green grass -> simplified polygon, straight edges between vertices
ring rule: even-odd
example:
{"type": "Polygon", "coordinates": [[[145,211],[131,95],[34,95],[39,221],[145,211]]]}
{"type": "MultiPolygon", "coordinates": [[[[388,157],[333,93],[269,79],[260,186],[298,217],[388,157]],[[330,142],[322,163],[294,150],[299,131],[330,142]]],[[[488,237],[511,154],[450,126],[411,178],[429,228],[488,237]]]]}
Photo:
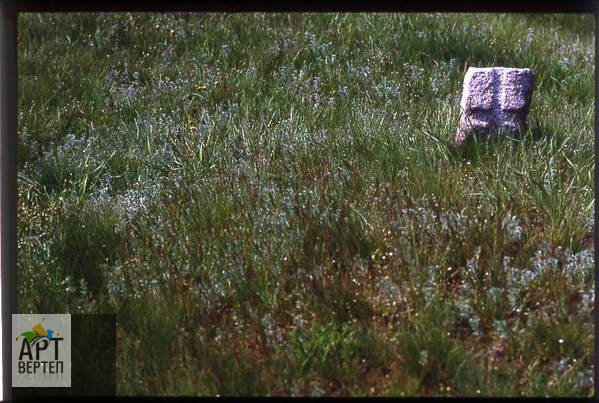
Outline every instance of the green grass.
{"type": "Polygon", "coordinates": [[[22,14],[19,18],[19,293],[21,312],[117,313],[117,389],[118,394],[198,395],[591,396],[593,388],[593,204],[594,18],[588,15],[414,14],[22,14]],[[532,67],[537,78],[527,130],[520,135],[453,146],[464,74],[468,66],[532,67]]]}

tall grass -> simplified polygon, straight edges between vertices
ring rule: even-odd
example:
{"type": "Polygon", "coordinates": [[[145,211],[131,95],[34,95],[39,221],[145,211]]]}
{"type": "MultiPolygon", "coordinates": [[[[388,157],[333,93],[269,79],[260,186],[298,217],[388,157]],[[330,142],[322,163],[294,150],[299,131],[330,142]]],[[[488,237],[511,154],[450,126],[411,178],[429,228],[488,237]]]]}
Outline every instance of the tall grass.
{"type": "Polygon", "coordinates": [[[591,396],[593,381],[593,201],[594,19],[588,15],[416,14],[21,14],[19,18],[19,295],[22,312],[117,313],[118,394],[195,395],[591,396]],[[463,75],[469,66],[531,67],[538,78],[526,132],[485,142],[475,139],[458,148],[451,142],[458,123],[463,75]]]}

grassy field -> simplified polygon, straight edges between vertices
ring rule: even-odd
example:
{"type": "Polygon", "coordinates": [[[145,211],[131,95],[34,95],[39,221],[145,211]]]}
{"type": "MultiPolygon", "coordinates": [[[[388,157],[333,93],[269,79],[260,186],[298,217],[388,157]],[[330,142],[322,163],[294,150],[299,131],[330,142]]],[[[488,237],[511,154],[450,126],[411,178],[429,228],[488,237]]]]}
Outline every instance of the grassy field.
{"type": "Polygon", "coordinates": [[[594,19],[590,15],[412,14],[64,14],[19,16],[19,299],[22,313],[117,313],[118,394],[191,395],[591,396],[593,385],[593,221],[594,19]],[[458,123],[463,76],[469,66],[531,67],[538,76],[527,130],[520,135],[489,141],[472,140],[459,149],[451,143],[458,123]]]}

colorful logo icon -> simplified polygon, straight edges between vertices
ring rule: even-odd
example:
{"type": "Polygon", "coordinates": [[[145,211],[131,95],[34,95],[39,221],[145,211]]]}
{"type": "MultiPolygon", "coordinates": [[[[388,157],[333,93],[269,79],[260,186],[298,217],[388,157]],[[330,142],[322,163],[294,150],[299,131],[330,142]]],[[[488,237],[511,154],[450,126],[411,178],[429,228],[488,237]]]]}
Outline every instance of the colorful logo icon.
{"type": "Polygon", "coordinates": [[[41,323],[46,319],[42,317],[42,321],[33,327],[32,331],[28,331],[23,333],[19,336],[16,337],[17,342],[21,336],[25,337],[30,346],[32,346],[39,342],[40,340],[45,339],[50,340],[54,335],[59,336],[59,334],[53,330],[47,330],[42,327],[41,323]]]}

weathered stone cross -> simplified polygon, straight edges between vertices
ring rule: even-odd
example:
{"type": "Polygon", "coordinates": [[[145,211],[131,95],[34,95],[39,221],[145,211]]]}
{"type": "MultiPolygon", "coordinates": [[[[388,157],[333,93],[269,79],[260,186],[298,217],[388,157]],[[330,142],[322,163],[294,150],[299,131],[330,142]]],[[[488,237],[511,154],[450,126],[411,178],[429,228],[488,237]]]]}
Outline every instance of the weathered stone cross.
{"type": "Polygon", "coordinates": [[[504,131],[519,131],[524,128],[530,105],[534,83],[534,72],[527,68],[507,68],[501,67],[479,68],[470,67],[465,75],[462,99],[460,104],[461,108],[460,126],[455,137],[455,143],[462,144],[468,136],[475,132],[491,135],[504,131]]]}

